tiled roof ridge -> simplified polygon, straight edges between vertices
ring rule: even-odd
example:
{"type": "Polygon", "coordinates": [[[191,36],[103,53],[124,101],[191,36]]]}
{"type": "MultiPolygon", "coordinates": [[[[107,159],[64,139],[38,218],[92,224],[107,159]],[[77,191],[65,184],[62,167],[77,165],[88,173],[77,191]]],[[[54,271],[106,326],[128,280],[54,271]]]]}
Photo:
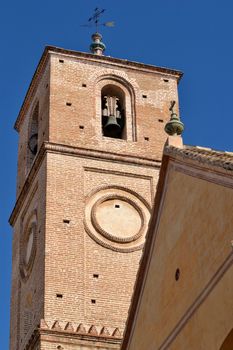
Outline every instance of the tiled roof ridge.
{"type": "Polygon", "coordinates": [[[219,167],[223,168],[227,170],[233,171],[233,152],[219,151],[204,147],[196,146],[185,146],[182,148],[177,148],[173,146],[165,146],[164,153],[168,155],[172,155],[182,157],[182,158],[186,158],[200,162],[200,163],[212,166],[219,167]]]}

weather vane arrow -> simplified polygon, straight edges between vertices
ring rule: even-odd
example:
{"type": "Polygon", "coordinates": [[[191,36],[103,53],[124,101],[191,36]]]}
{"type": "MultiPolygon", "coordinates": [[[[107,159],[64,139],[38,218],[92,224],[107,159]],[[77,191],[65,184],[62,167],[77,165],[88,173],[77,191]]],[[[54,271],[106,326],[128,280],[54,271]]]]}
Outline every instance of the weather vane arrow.
{"type": "Polygon", "coordinates": [[[114,27],[115,24],[114,21],[102,22],[100,24],[100,18],[106,10],[104,9],[99,9],[97,6],[94,11],[94,14],[88,19],[88,23],[80,26],[85,27],[90,27],[88,28],[94,27],[96,28],[96,32],[92,35],[92,40],[93,40],[90,46],[90,48],[91,52],[98,55],[102,55],[106,48],[105,44],[102,41],[102,36],[98,31],[99,27],[101,26],[110,27],[114,27]]]}
{"type": "Polygon", "coordinates": [[[94,11],[94,14],[88,19],[88,23],[86,24],[80,25],[83,27],[96,27],[96,32],[97,32],[99,27],[102,26],[110,27],[114,27],[115,24],[114,21],[111,21],[100,23],[100,18],[102,14],[107,10],[105,9],[99,9],[97,6],[94,11]]]}

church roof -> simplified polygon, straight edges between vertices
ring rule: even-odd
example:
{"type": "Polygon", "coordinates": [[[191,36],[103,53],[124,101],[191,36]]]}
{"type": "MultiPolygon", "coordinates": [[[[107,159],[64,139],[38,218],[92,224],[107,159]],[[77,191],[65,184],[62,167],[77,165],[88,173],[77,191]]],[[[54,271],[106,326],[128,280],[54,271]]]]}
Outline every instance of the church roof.
{"type": "Polygon", "coordinates": [[[214,150],[210,148],[206,148],[198,146],[184,146],[184,148],[179,148],[171,146],[166,146],[164,150],[164,154],[179,158],[192,160],[197,162],[211,166],[223,168],[227,170],[233,170],[233,152],[221,151],[214,150]]]}

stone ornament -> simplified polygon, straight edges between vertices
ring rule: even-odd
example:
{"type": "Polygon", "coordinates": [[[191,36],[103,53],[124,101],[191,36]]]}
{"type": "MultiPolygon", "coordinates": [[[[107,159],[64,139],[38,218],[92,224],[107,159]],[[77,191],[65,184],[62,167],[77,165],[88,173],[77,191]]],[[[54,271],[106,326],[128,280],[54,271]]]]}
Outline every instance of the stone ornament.
{"type": "Polygon", "coordinates": [[[136,193],[125,188],[116,186],[117,187],[111,187],[103,188],[90,195],[87,201],[85,212],[85,218],[84,222],[86,230],[90,237],[94,239],[98,243],[105,247],[116,251],[127,252],[141,249],[144,243],[145,237],[150,216],[150,208],[144,199],[136,193]]]}
{"type": "Polygon", "coordinates": [[[173,136],[174,135],[181,135],[184,129],[184,125],[181,121],[179,116],[174,112],[174,107],[176,103],[176,101],[171,101],[171,105],[169,109],[171,111],[171,115],[170,120],[166,123],[165,128],[165,132],[169,135],[173,136]]]}

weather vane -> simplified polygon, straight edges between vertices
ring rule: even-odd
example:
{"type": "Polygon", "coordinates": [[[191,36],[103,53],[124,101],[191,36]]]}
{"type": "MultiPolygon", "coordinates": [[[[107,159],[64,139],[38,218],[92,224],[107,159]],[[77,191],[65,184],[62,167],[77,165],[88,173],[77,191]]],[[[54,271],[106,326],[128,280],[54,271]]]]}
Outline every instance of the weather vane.
{"type": "Polygon", "coordinates": [[[90,51],[94,54],[99,55],[103,55],[104,52],[106,48],[105,44],[102,41],[102,35],[98,32],[98,28],[101,26],[112,27],[116,24],[113,21],[103,22],[100,23],[100,16],[107,10],[103,9],[99,9],[97,6],[94,11],[94,14],[88,19],[88,23],[80,26],[85,27],[94,27],[95,25],[96,31],[92,36],[92,42],[90,46],[90,51]]]}
{"type": "Polygon", "coordinates": [[[169,110],[173,113],[174,113],[174,107],[176,103],[177,102],[173,100],[173,101],[170,102],[170,106],[169,110]]]}
{"type": "Polygon", "coordinates": [[[95,26],[96,28],[96,33],[98,30],[99,26],[114,27],[115,24],[114,21],[111,21],[100,23],[100,16],[107,10],[103,9],[99,9],[97,6],[94,11],[94,14],[88,19],[88,23],[80,26],[85,27],[91,27],[95,26]]]}

